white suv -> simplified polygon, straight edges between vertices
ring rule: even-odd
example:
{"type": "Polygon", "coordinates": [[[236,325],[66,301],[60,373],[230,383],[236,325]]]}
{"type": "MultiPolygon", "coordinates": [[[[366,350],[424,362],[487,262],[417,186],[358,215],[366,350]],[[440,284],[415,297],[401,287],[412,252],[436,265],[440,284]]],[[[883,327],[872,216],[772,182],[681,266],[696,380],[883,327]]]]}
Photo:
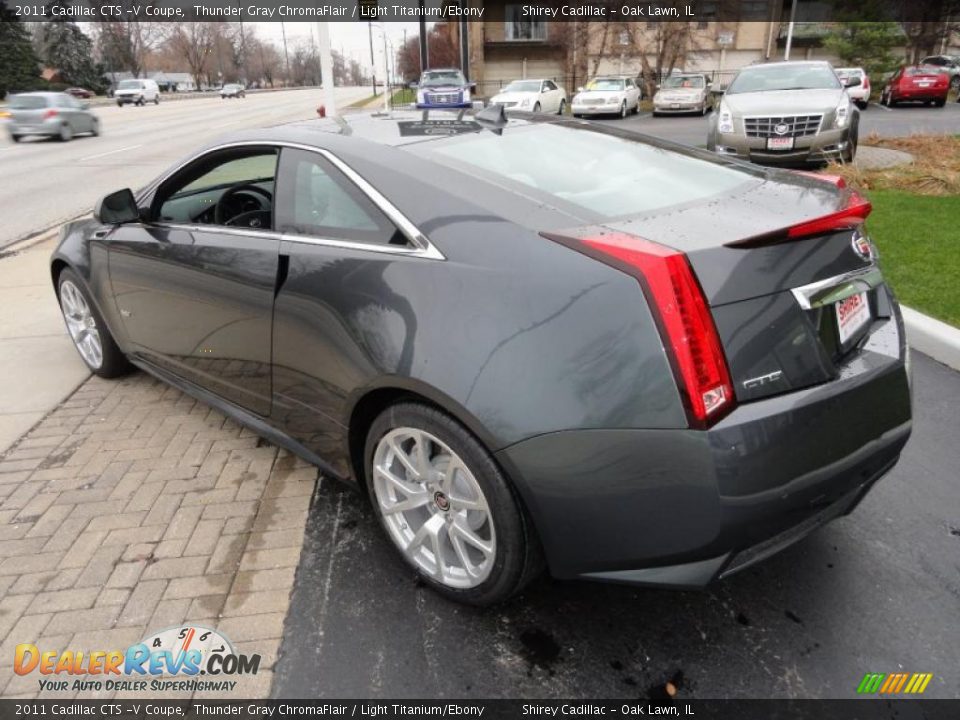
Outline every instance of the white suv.
{"type": "Polygon", "coordinates": [[[138,105],[143,105],[150,101],[158,105],[160,101],[160,91],[156,81],[148,79],[128,79],[120,81],[114,94],[114,98],[120,107],[128,103],[138,105]]]}

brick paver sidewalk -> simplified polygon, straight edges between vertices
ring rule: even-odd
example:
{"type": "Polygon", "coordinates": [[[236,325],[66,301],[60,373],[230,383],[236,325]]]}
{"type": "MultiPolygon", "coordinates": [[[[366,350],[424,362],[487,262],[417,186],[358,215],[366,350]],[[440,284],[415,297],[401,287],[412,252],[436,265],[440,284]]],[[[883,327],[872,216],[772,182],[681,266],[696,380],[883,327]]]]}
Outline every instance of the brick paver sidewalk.
{"type": "Polygon", "coordinates": [[[0,458],[0,687],[4,696],[37,696],[39,673],[17,677],[13,671],[14,647],[29,642],[45,650],[122,650],[153,632],[187,621],[217,628],[233,641],[238,652],[263,655],[259,674],[239,677],[235,696],[266,697],[269,693],[317,469],[268,444],[214,410],[139,372],[116,382],[93,377],[0,458]]]}

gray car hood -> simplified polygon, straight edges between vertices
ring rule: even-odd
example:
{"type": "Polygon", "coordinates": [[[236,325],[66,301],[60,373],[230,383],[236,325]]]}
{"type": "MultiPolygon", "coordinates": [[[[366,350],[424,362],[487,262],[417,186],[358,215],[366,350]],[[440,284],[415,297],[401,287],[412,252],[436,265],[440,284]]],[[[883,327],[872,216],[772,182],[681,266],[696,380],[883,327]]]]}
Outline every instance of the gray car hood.
{"type": "Polygon", "coordinates": [[[724,95],[722,102],[734,115],[791,115],[813,113],[826,113],[834,110],[844,98],[845,90],[839,89],[788,90],[769,91],[724,95]]]}

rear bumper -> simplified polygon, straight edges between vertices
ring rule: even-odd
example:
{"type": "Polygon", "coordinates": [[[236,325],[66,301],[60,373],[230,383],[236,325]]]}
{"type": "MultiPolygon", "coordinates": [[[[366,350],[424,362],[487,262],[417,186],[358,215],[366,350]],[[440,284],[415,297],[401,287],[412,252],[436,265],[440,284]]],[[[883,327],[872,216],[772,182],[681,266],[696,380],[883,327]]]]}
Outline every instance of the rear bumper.
{"type": "Polygon", "coordinates": [[[650,585],[697,588],[777,552],[833,518],[851,511],[873,484],[895,465],[911,431],[911,401],[902,330],[893,318],[875,333],[873,349],[865,348],[838,380],[792,393],[742,405],[710,430],[604,430],[560,432],[537,437],[502,450],[497,457],[515,479],[540,535],[552,574],[561,578],[581,578],[650,585]]]}
{"type": "Polygon", "coordinates": [[[903,91],[899,91],[892,96],[892,100],[896,102],[904,102],[946,100],[949,92],[949,85],[947,88],[933,89],[914,89],[903,91]]]}
{"type": "Polygon", "coordinates": [[[7,130],[9,135],[14,136],[55,136],[59,134],[62,123],[60,118],[55,120],[48,120],[38,123],[29,124],[10,121],[7,124],[7,130]]]}
{"type": "Polygon", "coordinates": [[[619,114],[620,110],[620,105],[578,105],[574,104],[571,108],[571,113],[579,115],[610,115],[619,114]]]}

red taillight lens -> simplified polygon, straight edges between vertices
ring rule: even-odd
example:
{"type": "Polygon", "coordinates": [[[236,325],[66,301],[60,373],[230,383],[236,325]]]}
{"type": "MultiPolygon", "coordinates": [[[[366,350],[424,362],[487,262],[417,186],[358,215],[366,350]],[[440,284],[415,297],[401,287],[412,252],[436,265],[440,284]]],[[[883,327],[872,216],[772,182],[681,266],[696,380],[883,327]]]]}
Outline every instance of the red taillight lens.
{"type": "Polygon", "coordinates": [[[868,76],[864,76],[862,86],[864,90],[869,90],[870,88],[870,81],[868,76]]]}
{"type": "Polygon", "coordinates": [[[54,109],[47,109],[43,115],[43,119],[48,119],[56,117],[58,115],[58,111],[54,109]]]}
{"type": "MultiPolygon", "coordinates": [[[[639,279],[656,318],[682,392],[685,396],[692,424],[702,427],[715,421],[734,407],[735,399],[725,355],[705,297],[686,256],[680,252],[632,235],[612,233],[596,237],[575,240],[591,256],[628,272],[639,279]]],[[[568,238],[564,244],[577,248],[568,238]]]]}
{"type": "Polygon", "coordinates": [[[850,228],[863,223],[873,209],[870,202],[854,191],[850,191],[847,207],[837,212],[809,221],[792,226],[787,229],[787,238],[794,239],[850,228]]]}

